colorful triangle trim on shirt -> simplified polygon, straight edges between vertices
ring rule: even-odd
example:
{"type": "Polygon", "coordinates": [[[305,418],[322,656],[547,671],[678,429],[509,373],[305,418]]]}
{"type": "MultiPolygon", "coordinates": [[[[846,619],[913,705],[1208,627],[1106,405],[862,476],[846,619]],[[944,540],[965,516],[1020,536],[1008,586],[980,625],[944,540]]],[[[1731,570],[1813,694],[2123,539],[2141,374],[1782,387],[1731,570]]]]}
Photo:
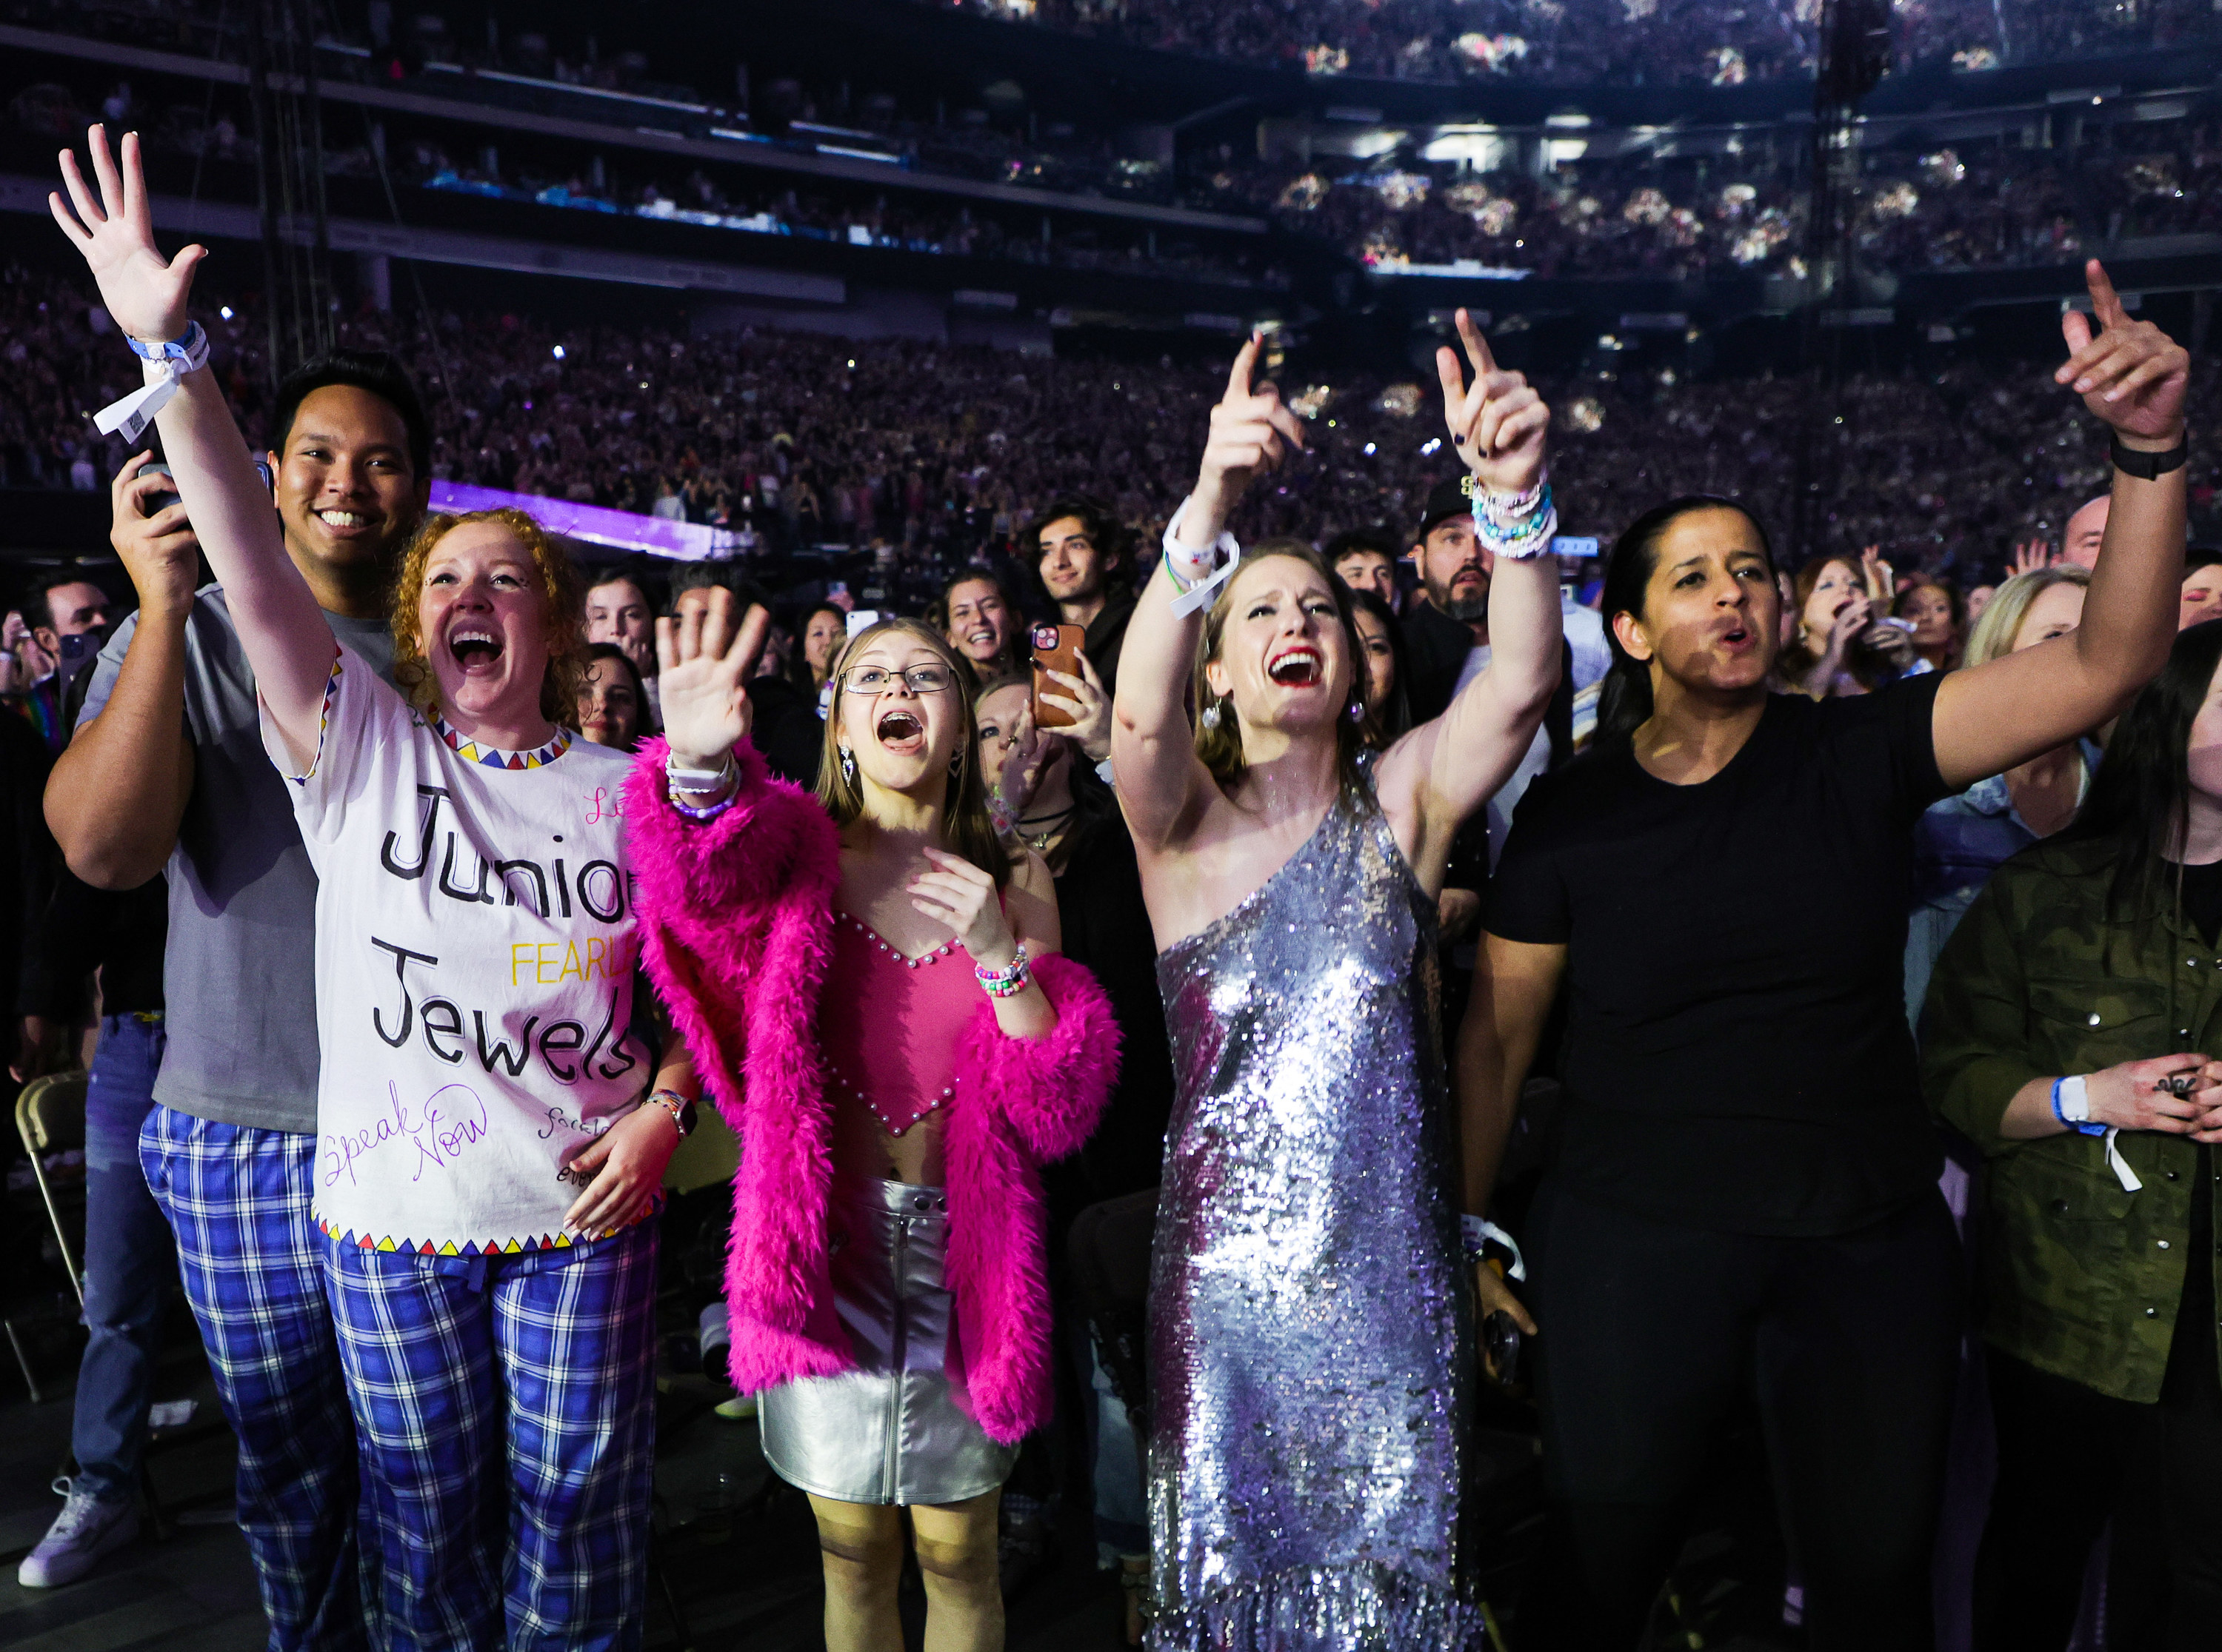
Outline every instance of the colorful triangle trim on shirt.
{"type": "Polygon", "coordinates": [[[564,754],[576,738],[570,731],[558,727],[551,741],[529,753],[504,751],[467,738],[450,727],[436,711],[429,716],[429,725],[443,742],[467,762],[511,771],[524,771],[546,766],[564,754]]]}
{"type": "Polygon", "coordinates": [[[302,775],[291,777],[296,785],[304,788],[316,773],[322,754],[343,673],[343,654],[336,644],[334,661],[327,679],[320,709],[320,719],[317,747],[307,773],[302,775]]]}
{"type": "MultiPolygon", "coordinates": [[[[461,1243],[375,1235],[342,1228],[318,1215],[314,1219],[319,1230],[336,1243],[369,1252],[458,1257],[519,1254],[570,1248],[586,1242],[561,1231],[461,1243]]],[[[660,1201],[636,1220],[646,1222],[660,1205],[660,1201]]],[[[611,1237],[618,1229],[593,1237],[611,1237]]]]}

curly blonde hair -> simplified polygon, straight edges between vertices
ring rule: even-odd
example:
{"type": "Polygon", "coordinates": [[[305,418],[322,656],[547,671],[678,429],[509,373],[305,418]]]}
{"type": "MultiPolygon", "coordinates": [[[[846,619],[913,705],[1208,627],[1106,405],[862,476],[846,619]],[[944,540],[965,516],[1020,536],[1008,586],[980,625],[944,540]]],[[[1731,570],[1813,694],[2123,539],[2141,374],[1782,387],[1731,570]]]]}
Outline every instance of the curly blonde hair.
{"type": "Polygon", "coordinates": [[[495,523],[507,529],[530,551],[539,571],[547,623],[548,661],[540,697],[541,711],[550,722],[574,730],[578,725],[578,698],[587,665],[587,648],[583,639],[585,584],[576,562],[530,514],[512,506],[490,510],[430,516],[420,524],[404,554],[392,597],[391,628],[394,648],[394,680],[417,710],[429,714],[440,711],[437,682],[427,657],[417,614],[430,557],[436,544],[455,528],[481,523],[495,523]]]}

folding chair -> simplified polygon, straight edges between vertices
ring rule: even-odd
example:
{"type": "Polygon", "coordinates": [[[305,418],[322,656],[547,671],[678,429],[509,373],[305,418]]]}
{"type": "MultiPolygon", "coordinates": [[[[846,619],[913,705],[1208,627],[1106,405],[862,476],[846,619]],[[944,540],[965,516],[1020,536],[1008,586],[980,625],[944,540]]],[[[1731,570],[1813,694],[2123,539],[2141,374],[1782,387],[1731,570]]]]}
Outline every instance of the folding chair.
{"type": "MultiPolygon", "coordinates": [[[[85,1148],[88,1073],[76,1070],[35,1079],[23,1087],[16,1105],[16,1123],[53,1229],[58,1247],[82,1313],[85,1303],[83,1263],[65,1211],[70,1201],[66,1187],[58,1187],[43,1163],[48,1155],[85,1148]]],[[[222,1431],[229,1425],[217,1419],[187,1430],[165,1430],[148,1441],[141,1454],[141,1488],[155,1536],[166,1539],[172,1529],[172,1507],[160,1498],[151,1474],[151,1459],[169,1449],[188,1445],[222,1431]]],[[[40,1389],[12,1318],[6,1323],[7,1332],[35,1404],[48,1398],[40,1389]]],[[[188,1499],[180,1506],[190,1506],[197,1499],[188,1499]]]]}
{"type": "MultiPolygon", "coordinates": [[[[78,1069],[35,1079],[22,1087],[16,1102],[15,1122],[30,1161],[34,1177],[51,1222],[64,1267],[82,1311],[84,1293],[81,1264],[64,1214],[63,1198],[46,1165],[49,1155],[73,1150],[82,1153],[85,1143],[85,1102],[89,1074],[78,1069]]],[[[41,1390],[13,1317],[4,1322],[8,1336],[34,1403],[43,1403],[47,1396],[41,1390]]]]}

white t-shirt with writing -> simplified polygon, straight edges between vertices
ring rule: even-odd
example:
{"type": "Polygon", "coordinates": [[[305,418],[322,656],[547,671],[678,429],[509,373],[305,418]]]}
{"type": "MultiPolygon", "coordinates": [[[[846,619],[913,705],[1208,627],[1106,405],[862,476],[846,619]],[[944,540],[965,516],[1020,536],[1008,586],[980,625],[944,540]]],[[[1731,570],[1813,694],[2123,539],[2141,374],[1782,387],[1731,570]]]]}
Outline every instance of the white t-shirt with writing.
{"type": "MultiPolygon", "coordinates": [[[[342,647],[329,684],[318,756],[309,776],[293,776],[294,810],[319,884],[316,911],[317,1013],[321,1044],[314,1211],[321,1228],[336,1242],[439,1255],[505,1254],[570,1244],[559,1224],[581,1190],[558,1173],[592,1138],[638,1104],[655,1069],[655,1054],[631,1022],[639,938],[618,803],[630,759],[562,732],[538,751],[510,754],[479,747],[422,713],[342,647]]],[[[283,773],[293,769],[265,709],[264,742],[283,773]]]]}

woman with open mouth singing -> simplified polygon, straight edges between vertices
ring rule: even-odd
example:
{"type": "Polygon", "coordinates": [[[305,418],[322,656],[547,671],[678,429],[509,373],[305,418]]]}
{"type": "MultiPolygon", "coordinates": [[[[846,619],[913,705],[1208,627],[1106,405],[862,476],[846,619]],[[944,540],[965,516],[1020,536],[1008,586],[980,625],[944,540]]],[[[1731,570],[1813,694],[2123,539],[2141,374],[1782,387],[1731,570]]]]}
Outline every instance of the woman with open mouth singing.
{"type": "Polygon", "coordinates": [[[1160,1649],[1479,1648],[1487,1635],[1459,1541],[1461,1481],[1476,1362],[1437,1017],[1436,907],[1453,837],[1526,752],[1555,685],[1561,651],[1551,506],[1542,470],[1547,409],[1518,374],[1501,372],[1464,311],[1459,329],[1477,373],[1469,388],[1451,351],[1439,360],[1449,432],[1473,475],[1477,527],[1497,559],[1490,599],[1494,659],[1441,716],[1377,753],[1365,749],[1363,654],[1346,590],[1305,544],[1270,540],[1243,557],[1221,528],[1246,484],[1302,446],[1302,428],[1270,385],[1252,388],[1259,341],[1244,347],[1212,422],[1197,485],[1167,530],[1164,561],[1143,595],[1127,639],[1115,702],[1113,763],[1155,936],[1177,1088],[1156,1238],[1149,1331],[1152,1406],[1149,1478],[1160,1649]]]}
{"type": "MultiPolygon", "coordinates": [[[[392,601],[396,690],[336,638],[283,543],[272,505],[207,362],[207,336],[186,313],[199,247],[166,261],[155,248],[135,135],[114,156],[97,127],[89,135],[98,195],[68,154],[53,213],[90,264],[115,323],[148,363],[145,399],[254,674],[265,751],[289,780],[300,831],[317,874],[317,1161],[312,1210],[358,1442],[368,1613],[391,1648],[637,1649],[643,1630],[655,1426],[656,1208],[662,1171],[693,1117],[694,1078],[675,1045],[660,1070],[652,1034],[632,1021],[639,935],[621,815],[612,806],[628,760],[574,736],[584,587],[567,554],[520,510],[429,517],[406,549],[392,601]]],[[[238,1315],[266,1299],[241,1283],[238,1315]]]]}
{"type": "Polygon", "coordinates": [[[1076,1151],[1093,1128],[1116,1067],[1117,1030],[1102,988],[1061,955],[1054,885],[1038,854],[1008,855],[989,817],[966,669],[945,637],[915,620],[886,620],[858,632],[835,661],[816,798],[771,778],[752,745],[744,694],[769,622],[721,589],[657,627],[668,748],[650,742],[628,791],[651,970],[743,1145],[727,1274],[735,1386],[760,1392],[763,1449],[775,1471],[810,1494],[824,1555],[826,1644],[838,1652],[900,1643],[897,1599],[907,1524],[928,1593],[930,1644],[989,1652],[1003,1640],[996,1544],[998,1498],[1021,1438],[1050,1412],[1050,1326],[1039,1163],[1076,1151]]]}

